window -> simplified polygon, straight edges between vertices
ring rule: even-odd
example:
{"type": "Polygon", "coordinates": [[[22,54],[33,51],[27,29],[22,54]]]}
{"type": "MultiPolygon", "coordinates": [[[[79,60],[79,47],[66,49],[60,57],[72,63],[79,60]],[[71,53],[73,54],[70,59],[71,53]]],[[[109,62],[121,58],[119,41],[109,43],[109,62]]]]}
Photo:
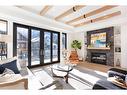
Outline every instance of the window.
{"type": "Polygon", "coordinates": [[[62,33],[62,49],[67,49],[67,34],[66,33],[62,33]]]}
{"type": "Polygon", "coordinates": [[[28,67],[32,67],[41,65],[50,64],[58,62],[60,62],[60,33],[55,31],[47,30],[36,27],[30,26],[14,23],[14,27],[13,40],[14,45],[13,48],[13,56],[18,56],[18,59],[25,61],[28,67]]]}
{"type": "Polygon", "coordinates": [[[40,51],[39,53],[40,49],[40,30],[35,29],[31,29],[31,65],[36,65],[40,63],[40,51]]]}
{"type": "Polygon", "coordinates": [[[3,42],[0,42],[0,60],[6,59],[7,57],[7,43],[3,42]]]}
{"type": "Polygon", "coordinates": [[[7,34],[7,21],[3,20],[0,20],[0,34],[7,34]]]}
{"type": "Polygon", "coordinates": [[[53,40],[51,41],[53,42],[52,45],[53,51],[53,55],[52,60],[54,61],[58,61],[58,48],[59,44],[58,40],[59,42],[58,38],[59,40],[58,35],[59,37],[58,33],[51,33],[53,34],[52,37],[53,40]]]}
{"type": "Polygon", "coordinates": [[[16,32],[17,30],[17,44],[16,42],[17,46],[17,58],[21,60],[24,60],[28,66],[27,60],[28,62],[28,28],[22,27],[17,27],[16,32]]]}
{"type": "Polygon", "coordinates": [[[50,63],[51,61],[51,32],[44,32],[44,63],[50,63]]]}

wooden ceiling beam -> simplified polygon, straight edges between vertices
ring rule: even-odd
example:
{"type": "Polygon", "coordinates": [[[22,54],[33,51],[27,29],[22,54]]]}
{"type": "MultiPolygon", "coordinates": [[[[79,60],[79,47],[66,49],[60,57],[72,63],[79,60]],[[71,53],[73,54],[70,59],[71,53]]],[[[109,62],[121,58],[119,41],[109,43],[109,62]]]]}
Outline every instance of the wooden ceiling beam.
{"type": "Polygon", "coordinates": [[[47,5],[41,10],[40,15],[42,16],[46,14],[53,6],[49,5],[47,5]]]}
{"type": "Polygon", "coordinates": [[[121,15],[121,11],[118,11],[116,12],[103,16],[90,20],[89,21],[78,24],[74,25],[74,27],[78,27],[88,24],[96,22],[107,19],[120,15],[121,15]]]}
{"type": "Polygon", "coordinates": [[[84,19],[91,16],[95,15],[110,9],[116,7],[116,5],[105,5],[107,6],[103,6],[103,7],[96,10],[90,12],[81,16],[66,22],[64,23],[68,24],[78,21],[82,19],[84,19]]]}
{"type": "Polygon", "coordinates": [[[84,7],[86,6],[84,5],[77,5],[73,7],[63,13],[56,17],[55,16],[55,20],[58,20],[62,18],[75,12],[78,10],[79,10],[84,7]]]}

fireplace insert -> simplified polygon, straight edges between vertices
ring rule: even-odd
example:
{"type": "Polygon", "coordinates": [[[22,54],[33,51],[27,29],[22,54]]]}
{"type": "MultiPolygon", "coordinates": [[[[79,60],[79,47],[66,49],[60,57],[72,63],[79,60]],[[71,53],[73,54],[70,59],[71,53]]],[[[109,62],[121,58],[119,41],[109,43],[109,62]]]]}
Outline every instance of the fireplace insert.
{"type": "Polygon", "coordinates": [[[107,58],[106,53],[97,53],[93,52],[95,53],[91,53],[91,61],[92,63],[96,63],[104,65],[106,65],[107,58]]]}

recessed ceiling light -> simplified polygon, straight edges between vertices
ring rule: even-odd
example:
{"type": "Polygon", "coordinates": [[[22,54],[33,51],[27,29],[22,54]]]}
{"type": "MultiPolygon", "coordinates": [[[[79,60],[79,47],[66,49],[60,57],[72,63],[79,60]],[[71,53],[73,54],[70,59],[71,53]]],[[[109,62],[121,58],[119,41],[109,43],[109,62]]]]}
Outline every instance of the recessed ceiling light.
{"type": "Polygon", "coordinates": [[[86,15],[84,13],[84,18],[86,18],[86,15]]]}
{"type": "Polygon", "coordinates": [[[76,12],[76,8],[74,7],[73,6],[73,11],[76,12]]]}
{"type": "Polygon", "coordinates": [[[93,20],[91,20],[91,23],[93,23],[93,20]]]}

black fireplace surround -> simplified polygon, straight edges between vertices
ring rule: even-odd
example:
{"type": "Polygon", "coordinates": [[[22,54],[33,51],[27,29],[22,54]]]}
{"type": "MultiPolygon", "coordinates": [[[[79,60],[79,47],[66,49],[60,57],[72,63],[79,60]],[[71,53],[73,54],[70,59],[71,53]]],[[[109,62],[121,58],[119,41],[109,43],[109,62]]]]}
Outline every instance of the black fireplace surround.
{"type": "Polygon", "coordinates": [[[106,53],[97,53],[93,52],[95,53],[91,53],[91,61],[92,63],[96,63],[104,65],[106,65],[107,58],[106,53]]]}
{"type": "Polygon", "coordinates": [[[108,49],[87,49],[87,54],[86,61],[94,63],[97,63],[110,66],[114,66],[114,27],[109,27],[107,28],[99,29],[97,30],[87,31],[87,45],[88,47],[91,43],[91,34],[102,33],[106,32],[106,42],[110,42],[108,41],[112,42],[111,47],[110,45],[110,49],[106,50],[108,49]]]}

